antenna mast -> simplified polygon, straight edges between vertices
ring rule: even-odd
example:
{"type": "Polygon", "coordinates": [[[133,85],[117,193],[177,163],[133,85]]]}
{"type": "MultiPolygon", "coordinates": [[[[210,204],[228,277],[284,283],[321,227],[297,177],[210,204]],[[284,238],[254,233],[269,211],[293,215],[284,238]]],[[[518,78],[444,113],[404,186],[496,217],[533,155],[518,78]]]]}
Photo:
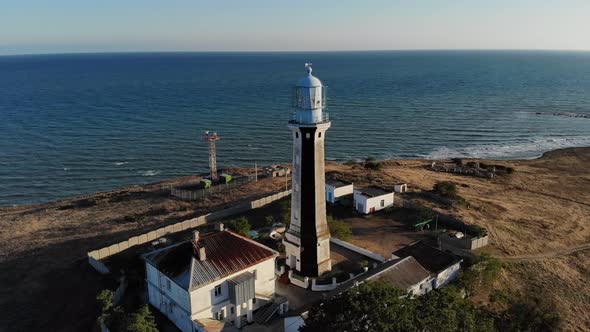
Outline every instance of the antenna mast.
{"type": "Polygon", "coordinates": [[[218,178],[216,160],[216,141],[221,139],[217,133],[215,132],[206,131],[203,137],[204,140],[208,141],[209,147],[209,161],[210,173],[210,177],[212,181],[216,181],[218,178]]]}

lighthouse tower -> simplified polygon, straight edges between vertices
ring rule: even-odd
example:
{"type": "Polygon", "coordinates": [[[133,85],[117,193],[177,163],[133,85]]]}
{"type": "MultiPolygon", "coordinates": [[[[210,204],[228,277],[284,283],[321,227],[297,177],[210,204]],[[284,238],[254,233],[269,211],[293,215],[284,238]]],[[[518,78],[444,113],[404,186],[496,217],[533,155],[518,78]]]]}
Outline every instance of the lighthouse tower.
{"type": "Polygon", "coordinates": [[[303,276],[314,277],[331,270],[330,251],[330,235],[326,219],[324,143],[325,134],[330,125],[328,114],[324,110],[326,106],[326,91],[320,80],[312,75],[312,69],[311,64],[305,64],[307,74],[296,83],[294,105],[296,110],[288,126],[292,130],[293,146],[293,160],[291,221],[283,241],[286,252],[286,264],[303,276]]]}

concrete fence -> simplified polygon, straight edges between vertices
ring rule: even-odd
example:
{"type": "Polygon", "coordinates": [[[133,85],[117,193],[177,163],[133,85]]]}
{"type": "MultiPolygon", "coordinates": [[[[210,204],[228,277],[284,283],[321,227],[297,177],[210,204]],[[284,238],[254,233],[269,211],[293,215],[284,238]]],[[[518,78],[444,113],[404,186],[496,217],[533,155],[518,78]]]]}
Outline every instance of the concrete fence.
{"type": "Polygon", "coordinates": [[[465,237],[463,238],[457,238],[443,235],[439,237],[441,244],[453,246],[459,249],[472,250],[482,247],[487,245],[489,241],[489,236],[487,235],[482,237],[474,238],[465,237]]]}
{"type": "Polygon", "coordinates": [[[200,226],[212,221],[218,220],[243,212],[266,205],[290,195],[291,190],[288,190],[264,197],[260,199],[245,203],[241,203],[231,207],[170,225],[136,236],[129,238],[128,240],[113,244],[87,253],[88,258],[90,265],[96,269],[99,273],[104,274],[110,273],[110,271],[104,263],[100,261],[108,257],[119,253],[131,247],[147,243],[155,240],[169,234],[180,232],[200,226]]]}
{"type": "Polygon", "coordinates": [[[367,250],[356,246],[344,241],[338,239],[331,236],[330,241],[330,242],[350,250],[358,253],[366,257],[368,257],[381,263],[385,261],[386,259],[382,256],[367,250]]]}
{"type": "Polygon", "coordinates": [[[288,273],[288,277],[291,283],[296,286],[306,289],[309,287],[309,277],[298,276],[294,276],[294,274],[292,270],[291,269],[288,273]]]}

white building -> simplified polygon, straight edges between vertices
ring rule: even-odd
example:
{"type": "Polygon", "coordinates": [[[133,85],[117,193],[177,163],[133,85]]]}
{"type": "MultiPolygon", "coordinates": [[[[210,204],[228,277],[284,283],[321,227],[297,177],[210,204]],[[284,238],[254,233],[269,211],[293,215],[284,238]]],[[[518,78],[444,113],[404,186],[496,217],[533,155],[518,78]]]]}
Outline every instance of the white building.
{"type": "Polygon", "coordinates": [[[432,288],[434,289],[439,288],[447,284],[456,278],[460,270],[461,259],[451,254],[439,250],[422,243],[423,242],[417,242],[393,252],[392,257],[394,259],[402,259],[408,257],[412,257],[432,275],[432,288]]]}
{"type": "Polygon", "coordinates": [[[396,288],[401,289],[412,295],[422,295],[433,289],[433,277],[430,272],[418,263],[412,256],[409,256],[404,258],[385,264],[384,269],[369,277],[368,280],[378,280],[389,284],[396,288]]]}
{"type": "Polygon", "coordinates": [[[326,201],[332,204],[338,202],[341,197],[353,194],[354,188],[353,183],[341,180],[328,180],[325,185],[326,201]]]}
{"type": "Polygon", "coordinates": [[[240,328],[244,322],[253,322],[253,311],[270,301],[275,292],[275,259],[277,252],[252,240],[227,230],[221,225],[216,232],[199,236],[199,232],[195,230],[193,240],[174,245],[148,253],[143,256],[146,264],[146,278],[149,302],[163,313],[183,332],[203,331],[204,322],[214,319],[231,323],[240,328]]]}
{"type": "Polygon", "coordinates": [[[375,186],[370,186],[370,187],[359,189],[354,189],[354,205],[356,209],[359,213],[366,214],[373,213],[377,211],[381,210],[393,205],[394,201],[394,193],[386,190],[382,188],[375,186]]]}
{"type": "Polygon", "coordinates": [[[394,192],[399,193],[403,193],[408,191],[408,189],[407,184],[403,183],[399,183],[401,184],[395,184],[394,187],[394,192]]]}

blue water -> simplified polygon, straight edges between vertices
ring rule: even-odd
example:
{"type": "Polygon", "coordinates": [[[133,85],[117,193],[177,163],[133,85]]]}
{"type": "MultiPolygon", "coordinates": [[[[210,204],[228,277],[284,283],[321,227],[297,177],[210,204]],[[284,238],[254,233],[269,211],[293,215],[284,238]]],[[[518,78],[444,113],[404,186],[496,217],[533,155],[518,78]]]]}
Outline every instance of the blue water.
{"type": "Polygon", "coordinates": [[[10,56],[0,57],[0,205],[22,204],[111,189],[205,171],[207,167],[207,146],[200,138],[204,130],[215,130],[224,138],[218,142],[218,163],[221,167],[289,161],[291,156],[291,139],[286,125],[290,112],[292,86],[304,73],[303,63],[313,61],[315,74],[329,86],[329,110],[333,127],[327,132],[326,153],[327,159],[340,161],[367,157],[398,158],[466,156],[496,158],[531,158],[554,148],[590,145],[590,119],[552,115],[561,112],[590,114],[590,52],[495,52],[489,51],[401,52],[248,53],[183,53],[10,56]]]}

